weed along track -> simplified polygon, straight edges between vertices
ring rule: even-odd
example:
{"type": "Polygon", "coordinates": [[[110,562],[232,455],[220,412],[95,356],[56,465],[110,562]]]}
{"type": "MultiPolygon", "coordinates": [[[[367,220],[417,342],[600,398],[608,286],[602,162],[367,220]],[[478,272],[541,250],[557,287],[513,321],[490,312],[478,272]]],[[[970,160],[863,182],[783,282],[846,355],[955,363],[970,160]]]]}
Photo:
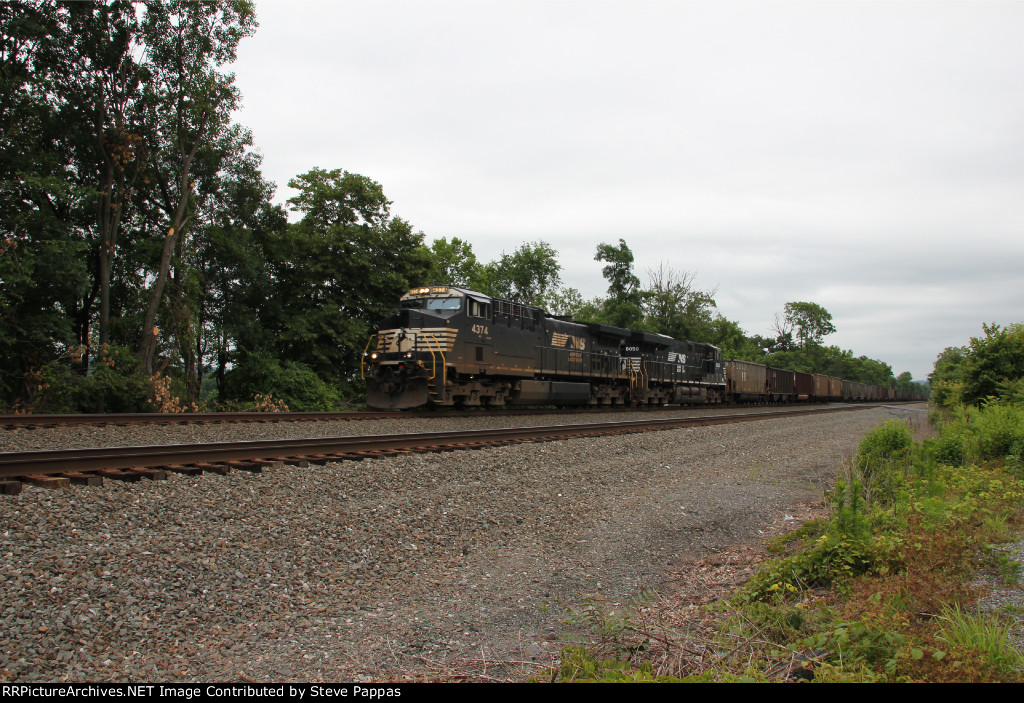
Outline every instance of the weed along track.
{"type": "Polygon", "coordinates": [[[255,471],[286,464],[304,465],[356,460],[401,454],[443,452],[499,446],[512,443],[553,441],[575,438],[644,432],[847,411],[866,406],[810,408],[780,410],[753,414],[725,414],[697,417],[633,420],[629,421],[402,434],[206,443],[0,453],[0,478],[4,492],[14,493],[20,490],[18,482],[27,482],[46,487],[58,488],[73,483],[95,485],[106,478],[129,481],[166,479],[166,472],[197,474],[207,471],[223,473],[232,469],[255,471]]]}

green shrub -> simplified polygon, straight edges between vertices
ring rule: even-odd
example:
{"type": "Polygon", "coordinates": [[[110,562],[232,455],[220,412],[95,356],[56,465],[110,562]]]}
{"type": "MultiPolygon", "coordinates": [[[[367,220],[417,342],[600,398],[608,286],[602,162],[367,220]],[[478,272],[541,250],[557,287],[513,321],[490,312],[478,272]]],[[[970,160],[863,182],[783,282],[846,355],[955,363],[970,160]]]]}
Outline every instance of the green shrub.
{"type": "Polygon", "coordinates": [[[1009,405],[989,404],[982,408],[963,407],[954,411],[938,424],[938,438],[925,441],[925,449],[937,462],[953,466],[963,466],[966,462],[1024,456],[1024,409],[1009,405]]]}
{"type": "Polygon", "coordinates": [[[261,394],[282,400],[292,411],[331,411],[342,406],[343,400],[341,392],[315,373],[311,368],[298,362],[286,361],[282,362],[269,356],[253,355],[243,360],[226,375],[227,398],[248,401],[261,394]]]}
{"type": "Polygon", "coordinates": [[[129,349],[115,345],[104,345],[92,359],[84,376],[73,369],[67,358],[54,360],[31,374],[27,380],[31,390],[31,411],[38,413],[111,412],[139,412],[148,409],[152,383],[141,371],[137,358],[129,349]]]}
{"type": "MultiPolygon", "coordinates": [[[[47,365],[34,374],[27,380],[36,392],[32,400],[31,407],[33,412],[63,414],[83,411],[78,405],[82,395],[80,388],[82,377],[74,373],[67,364],[58,361],[47,365]]],[[[87,408],[91,411],[95,408],[87,408]]]]}
{"type": "Polygon", "coordinates": [[[766,563],[739,594],[738,601],[742,603],[781,602],[795,598],[808,589],[830,586],[844,592],[855,577],[870,573],[886,573],[897,565],[898,557],[885,542],[842,535],[835,529],[810,542],[788,557],[766,563]]]}
{"type": "Polygon", "coordinates": [[[953,466],[962,466],[965,460],[965,438],[963,432],[952,429],[943,431],[941,428],[938,438],[925,440],[924,445],[925,451],[930,453],[934,460],[942,464],[953,466]]]}
{"type": "Polygon", "coordinates": [[[128,349],[114,345],[106,345],[95,358],[86,377],[82,381],[78,390],[78,407],[87,413],[101,410],[105,412],[139,412],[147,409],[152,386],[150,380],[143,374],[137,356],[128,349]]]}
{"type": "Polygon", "coordinates": [[[964,384],[960,381],[939,380],[932,384],[931,390],[930,401],[935,407],[946,410],[950,410],[962,406],[964,402],[963,400],[964,384]]]}
{"type": "Polygon", "coordinates": [[[970,429],[975,441],[979,459],[1001,459],[1011,454],[1020,455],[1024,449],[1024,408],[1017,409],[1013,406],[989,405],[973,417],[970,429]]]}
{"type": "Polygon", "coordinates": [[[861,441],[858,448],[858,454],[863,457],[871,457],[891,459],[902,457],[914,445],[912,430],[905,422],[891,420],[868,432],[861,441]]]}

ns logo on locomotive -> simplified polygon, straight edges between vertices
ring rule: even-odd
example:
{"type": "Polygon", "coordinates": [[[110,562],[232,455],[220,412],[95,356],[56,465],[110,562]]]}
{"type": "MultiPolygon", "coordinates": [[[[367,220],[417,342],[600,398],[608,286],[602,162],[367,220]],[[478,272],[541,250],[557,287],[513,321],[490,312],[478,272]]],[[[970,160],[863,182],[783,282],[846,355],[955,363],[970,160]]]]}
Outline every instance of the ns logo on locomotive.
{"type": "Polygon", "coordinates": [[[540,309],[493,298],[472,290],[453,286],[428,286],[412,289],[402,297],[399,311],[384,321],[367,346],[361,370],[367,385],[367,402],[371,407],[393,409],[427,406],[577,405],[607,406],[658,405],[669,403],[721,403],[727,399],[726,368],[719,349],[712,345],[672,339],[666,336],[593,323],[573,322],[570,317],[552,316],[540,309]]]}

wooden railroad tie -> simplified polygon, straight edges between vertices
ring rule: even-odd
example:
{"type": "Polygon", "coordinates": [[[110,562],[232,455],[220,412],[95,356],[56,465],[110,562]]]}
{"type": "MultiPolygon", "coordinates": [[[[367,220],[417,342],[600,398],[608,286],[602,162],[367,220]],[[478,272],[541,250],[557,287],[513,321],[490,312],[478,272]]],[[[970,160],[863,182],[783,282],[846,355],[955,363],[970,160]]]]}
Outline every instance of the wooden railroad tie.
{"type": "Polygon", "coordinates": [[[74,471],[61,473],[60,476],[69,479],[73,485],[98,486],[104,485],[104,481],[103,477],[94,473],[86,473],[74,471]]]}
{"type": "Polygon", "coordinates": [[[173,465],[168,465],[160,467],[163,470],[179,474],[191,476],[201,475],[204,471],[203,469],[197,466],[173,465]]]}
{"type": "Polygon", "coordinates": [[[285,463],[285,459],[280,457],[273,457],[269,458],[264,458],[251,460],[253,463],[265,469],[279,469],[284,467],[285,463]]]}
{"type": "Polygon", "coordinates": [[[230,460],[225,462],[230,468],[238,470],[247,471],[253,473],[262,473],[264,466],[259,460],[250,460],[246,461],[234,460],[230,460]]]}
{"type": "Polygon", "coordinates": [[[165,470],[154,468],[134,468],[133,470],[149,480],[158,480],[160,481],[167,480],[167,475],[165,470]]]}
{"type": "Polygon", "coordinates": [[[141,480],[143,476],[140,472],[128,469],[102,469],[95,472],[99,475],[105,478],[130,482],[137,482],[141,480]]]}
{"type": "Polygon", "coordinates": [[[21,493],[23,485],[21,481],[0,481],[0,494],[7,495],[16,495],[21,493]]]}
{"type": "Polygon", "coordinates": [[[232,467],[229,466],[225,463],[216,463],[218,464],[201,462],[193,465],[202,471],[213,473],[220,475],[226,475],[230,472],[232,467]]]}
{"type": "Polygon", "coordinates": [[[70,479],[57,476],[40,475],[28,475],[21,477],[21,481],[44,488],[53,489],[65,488],[70,486],[70,479]]]}

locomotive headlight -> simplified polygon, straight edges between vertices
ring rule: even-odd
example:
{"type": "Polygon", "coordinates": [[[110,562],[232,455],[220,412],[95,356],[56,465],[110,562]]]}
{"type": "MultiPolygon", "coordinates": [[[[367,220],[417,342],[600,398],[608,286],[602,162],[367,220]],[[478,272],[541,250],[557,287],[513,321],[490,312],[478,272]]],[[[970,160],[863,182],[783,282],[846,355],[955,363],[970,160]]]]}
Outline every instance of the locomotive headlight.
{"type": "Polygon", "coordinates": [[[411,359],[412,357],[413,359],[413,354],[412,352],[408,352],[405,354],[405,358],[411,359]]]}

